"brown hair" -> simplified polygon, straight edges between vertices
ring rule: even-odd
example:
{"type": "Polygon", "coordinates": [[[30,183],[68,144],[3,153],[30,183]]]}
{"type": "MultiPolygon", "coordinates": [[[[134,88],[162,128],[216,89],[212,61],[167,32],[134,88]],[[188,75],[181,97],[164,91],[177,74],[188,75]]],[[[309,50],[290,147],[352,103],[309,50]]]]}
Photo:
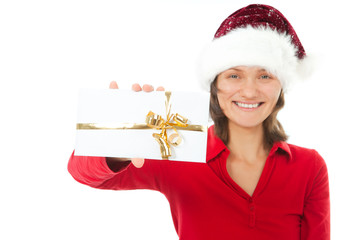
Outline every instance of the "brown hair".
{"type": "MultiPolygon", "coordinates": [[[[269,149],[271,148],[274,142],[281,141],[286,141],[288,138],[280,122],[276,118],[279,111],[284,107],[285,103],[284,94],[281,89],[281,93],[272,113],[265,119],[263,123],[264,135],[264,146],[269,149]]],[[[224,143],[226,145],[228,144],[229,138],[228,120],[220,107],[218,100],[217,95],[218,90],[216,86],[217,78],[211,83],[210,90],[210,115],[214,122],[215,133],[224,143]]]]}

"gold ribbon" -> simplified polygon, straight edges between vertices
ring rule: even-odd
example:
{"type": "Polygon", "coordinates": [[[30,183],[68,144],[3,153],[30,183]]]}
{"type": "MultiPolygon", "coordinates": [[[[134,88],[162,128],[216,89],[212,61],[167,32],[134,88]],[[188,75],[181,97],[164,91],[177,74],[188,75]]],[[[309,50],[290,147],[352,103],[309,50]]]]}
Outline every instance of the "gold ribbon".
{"type": "Polygon", "coordinates": [[[161,133],[153,133],[153,136],[159,144],[161,153],[163,159],[168,159],[171,155],[171,150],[170,145],[177,146],[182,142],[182,138],[175,128],[175,126],[179,128],[184,128],[189,127],[187,123],[188,119],[182,116],[177,113],[175,114],[171,114],[171,103],[170,105],[171,92],[165,92],[166,99],[165,101],[166,115],[166,119],[163,119],[161,115],[156,114],[151,111],[147,114],[146,119],[146,124],[150,127],[154,129],[161,130],[161,133]],[[168,136],[167,132],[168,128],[173,130],[176,132],[168,136]]]}
{"type": "MultiPolygon", "coordinates": [[[[139,124],[135,123],[105,123],[107,124],[99,123],[77,123],[76,128],[78,130],[131,130],[144,129],[142,130],[153,129],[144,123],[139,124]]],[[[190,124],[186,127],[181,127],[175,126],[173,127],[179,130],[196,131],[205,132],[207,129],[207,127],[203,125],[192,125],[190,124]]]]}
{"type": "Polygon", "coordinates": [[[193,131],[198,131],[203,132],[207,131],[207,127],[203,125],[192,125],[187,123],[188,119],[178,114],[171,114],[171,103],[170,105],[171,92],[167,91],[165,94],[166,98],[165,102],[166,112],[166,119],[163,119],[161,115],[156,114],[151,111],[150,110],[146,117],[145,123],[108,123],[104,124],[98,123],[77,123],[77,130],[114,130],[137,129],[152,129],[161,130],[161,133],[153,133],[153,136],[159,144],[161,153],[163,159],[168,159],[171,155],[171,149],[170,145],[177,146],[183,141],[180,135],[177,131],[177,129],[193,131]],[[168,136],[167,132],[170,128],[176,132],[168,136]]]}

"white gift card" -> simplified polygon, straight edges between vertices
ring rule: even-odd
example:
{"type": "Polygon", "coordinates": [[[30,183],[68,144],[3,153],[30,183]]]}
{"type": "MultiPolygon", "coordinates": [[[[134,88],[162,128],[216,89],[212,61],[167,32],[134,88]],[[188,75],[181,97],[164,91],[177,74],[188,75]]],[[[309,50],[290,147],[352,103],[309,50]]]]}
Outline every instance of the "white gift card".
{"type": "Polygon", "coordinates": [[[109,157],[132,158],[163,159],[162,151],[164,147],[161,142],[154,138],[153,134],[161,134],[161,129],[152,128],[147,126],[146,121],[146,117],[150,111],[162,117],[165,123],[167,119],[166,109],[170,110],[169,114],[178,114],[187,119],[187,127],[177,126],[175,131],[171,125],[175,125],[176,121],[168,121],[167,128],[166,132],[168,137],[168,142],[175,142],[180,137],[182,141],[179,145],[175,146],[168,144],[172,155],[167,158],[173,160],[199,162],[205,162],[206,157],[207,130],[209,115],[209,93],[201,92],[165,92],[161,91],[147,93],[130,91],[115,89],[82,89],[79,94],[78,119],[76,138],[75,155],[90,156],[104,156],[109,157]],[[170,136],[176,132],[180,135],[172,140],[170,136]],[[170,101],[166,108],[166,100],[170,101]]]}

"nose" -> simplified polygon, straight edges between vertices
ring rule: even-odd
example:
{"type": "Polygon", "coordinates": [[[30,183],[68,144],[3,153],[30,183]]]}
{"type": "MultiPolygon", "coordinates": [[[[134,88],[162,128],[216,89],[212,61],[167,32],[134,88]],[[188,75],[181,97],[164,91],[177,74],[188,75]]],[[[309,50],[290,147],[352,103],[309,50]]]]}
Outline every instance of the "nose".
{"type": "Polygon", "coordinates": [[[257,96],[258,91],[258,87],[256,82],[255,79],[249,78],[247,78],[243,83],[240,89],[240,92],[243,97],[248,98],[253,98],[257,96]]]}

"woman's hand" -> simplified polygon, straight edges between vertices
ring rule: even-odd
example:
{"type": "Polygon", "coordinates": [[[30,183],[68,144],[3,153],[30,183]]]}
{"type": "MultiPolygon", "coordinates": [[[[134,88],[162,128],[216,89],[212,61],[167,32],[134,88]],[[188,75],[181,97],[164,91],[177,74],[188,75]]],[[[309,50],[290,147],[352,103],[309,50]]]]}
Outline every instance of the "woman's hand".
{"type": "MultiPolygon", "coordinates": [[[[142,158],[130,158],[132,159],[124,158],[107,158],[108,165],[109,163],[113,163],[115,165],[117,161],[127,161],[131,160],[132,163],[135,167],[140,168],[144,165],[144,161],[146,161],[142,158]]],[[[145,92],[150,92],[154,91],[154,87],[152,85],[144,84],[142,88],[138,83],[136,83],[132,85],[132,90],[138,92],[143,90],[145,92]]],[[[118,86],[116,81],[112,81],[110,84],[110,89],[118,89],[118,86]]],[[[156,89],[158,91],[164,91],[164,88],[161,86],[156,89]]]]}

